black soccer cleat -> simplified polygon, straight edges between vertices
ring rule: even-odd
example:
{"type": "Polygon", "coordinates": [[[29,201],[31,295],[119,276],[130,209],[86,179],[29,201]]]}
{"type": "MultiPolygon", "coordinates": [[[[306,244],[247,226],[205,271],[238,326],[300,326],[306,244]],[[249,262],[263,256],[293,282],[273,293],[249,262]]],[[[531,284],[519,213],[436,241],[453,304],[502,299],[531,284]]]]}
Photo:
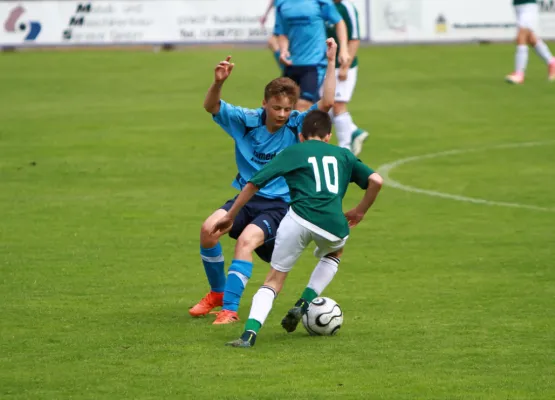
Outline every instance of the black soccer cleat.
{"type": "Polygon", "coordinates": [[[281,325],[286,331],[290,333],[295,331],[299,322],[300,322],[303,314],[301,306],[295,306],[288,311],[285,317],[281,320],[281,325]]]}
{"type": "Polygon", "coordinates": [[[254,346],[256,339],[256,333],[252,331],[245,331],[240,338],[230,342],[226,342],[226,346],[229,346],[243,348],[249,348],[254,346]]]}

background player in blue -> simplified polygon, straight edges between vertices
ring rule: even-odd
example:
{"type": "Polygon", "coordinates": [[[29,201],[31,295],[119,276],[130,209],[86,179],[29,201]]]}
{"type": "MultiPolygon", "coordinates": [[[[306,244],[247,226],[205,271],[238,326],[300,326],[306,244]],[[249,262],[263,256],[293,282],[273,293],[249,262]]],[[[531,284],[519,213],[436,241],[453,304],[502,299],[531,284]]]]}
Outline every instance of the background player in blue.
{"type": "Polygon", "coordinates": [[[302,111],[307,110],[319,97],[319,89],[325,72],[323,67],[326,63],[326,50],[324,45],[326,36],[325,22],[336,27],[340,54],[338,56],[339,63],[349,65],[350,59],[347,42],[347,28],[332,0],[275,0],[276,18],[274,33],[278,35],[280,50],[280,60],[285,66],[284,76],[292,78],[299,86],[301,91],[300,98],[295,109],[302,111]]]}
{"type": "MultiPolygon", "coordinates": [[[[223,324],[239,321],[237,313],[241,296],[252,272],[253,251],[265,262],[270,262],[276,233],[280,222],[287,212],[289,199],[289,188],[281,177],[273,180],[250,201],[237,217],[230,230],[213,234],[212,229],[216,222],[224,216],[234,203],[232,199],[205,220],[201,229],[200,242],[200,253],[211,290],[201,301],[189,310],[191,316],[207,315],[213,308],[223,306],[214,323],[223,324]],[[223,254],[219,239],[225,232],[237,240],[234,256],[226,279],[223,254]]],[[[214,81],[209,89],[204,102],[204,109],[213,115],[213,119],[234,139],[238,173],[233,182],[234,187],[241,190],[252,176],[285,148],[299,142],[298,134],[306,114],[293,110],[299,95],[299,88],[291,79],[283,77],[275,79],[266,86],[261,109],[248,109],[235,106],[221,100],[221,88],[234,67],[230,56],[216,66],[214,81]]],[[[322,99],[312,108],[328,112],[333,105],[335,94],[335,61],[337,45],[333,38],[324,41],[328,64],[322,99]]]]}

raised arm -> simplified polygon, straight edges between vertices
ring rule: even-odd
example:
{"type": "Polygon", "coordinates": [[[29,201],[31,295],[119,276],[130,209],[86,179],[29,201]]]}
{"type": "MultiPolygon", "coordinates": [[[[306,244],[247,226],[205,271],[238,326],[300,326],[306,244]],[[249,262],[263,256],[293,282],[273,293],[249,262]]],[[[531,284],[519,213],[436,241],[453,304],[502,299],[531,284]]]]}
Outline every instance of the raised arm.
{"type": "Polygon", "coordinates": [[[318,109],[322,111],[327,112],[333,107],[335,99],[336,80],[335,73],[335,61],[337,49],[337,44],[333,38],[329,38],[326,40],[327,48],[326,54],[327,58],[327,66],[325,78],[323,84],[323,93],[322,97],[318,102],[318,109]]]}
{"type": "Polygon", "coordinates": [[[230,62],[232,56],[228,56],[224,61],[219,62],[215,69],[214,76],[214,81],[209,88],[204,101],[204,107],[206,111],[214,115],[218,114],[220,109],[221,89],[225,81],[231,73],[235,63],[230,62]]]}
{"type": "Polygon", "coordinates": [[[368,178],[368,185],[364,196],[357,206],[351,210],[345,213],[347,219],[350,227],[356,226],[364,217],[366,213],[374,202],[381,188],[383,183],[383,179],[378,173],[374,172],[368,178]]]}

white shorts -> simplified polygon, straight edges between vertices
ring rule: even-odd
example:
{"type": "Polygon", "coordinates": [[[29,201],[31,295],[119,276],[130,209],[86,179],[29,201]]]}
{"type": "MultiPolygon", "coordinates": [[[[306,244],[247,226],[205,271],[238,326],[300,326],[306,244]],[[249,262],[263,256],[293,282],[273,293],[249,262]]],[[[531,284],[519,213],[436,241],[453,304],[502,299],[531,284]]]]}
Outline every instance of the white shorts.
{"type": "Polygon", "coordinates": [[[326,255],[339,250],[344,247],[348,237],[334,241],[329,240],[302,225],[293,218],[290,210],[282,220],[277,231],[274,248],[271,261],[271,267],[281,272],[289,272],[293,267],[304,250],[313,240],[317,246],[313,254],[318,258],[321,258],[326,255]]]}
{"type": "Polygon", "coordinates": [[[539,9],[538,4],[529,3],[515,6],[515,10],[517,21],[517,26],[520,28],[524,28],[529,29],[533,31],[537,30],[539,15],[539,9]]]}
{"type": "MultiPolygon", "coordinates": [[[[348,71],[346,80],[342,81],[338,80],[339,69],[336,69],[336,89],[335,102],[341,102],[348,103],[351,99],[356,85],[358,69],[358,66],[351,68],[348,71]]],[[[323,95],[323,86],[321,86],[320,91],[320,97],[324,96],[323,95]]]]}

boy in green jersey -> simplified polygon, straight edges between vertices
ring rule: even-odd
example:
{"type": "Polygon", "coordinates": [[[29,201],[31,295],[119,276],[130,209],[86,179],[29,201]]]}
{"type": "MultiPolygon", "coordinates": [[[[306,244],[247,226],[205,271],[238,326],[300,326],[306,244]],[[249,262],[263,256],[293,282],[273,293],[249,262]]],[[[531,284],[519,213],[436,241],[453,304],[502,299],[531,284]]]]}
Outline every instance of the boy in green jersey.
{"type": "Polygon", "coordinates": [[[249,317],[241,338],[227,344],[236,347],[253,347],[258,332],[270,312],[274,299],[280,291],[287,276],[305,248],[314,240],[317,246],[313,254],[320,259],[301,298],[282,321],[282,326],[289,332],[294,331],[302,316],[307,310],[310,302],[319,295],[331,281],[337,271],[340,258],[351,228],[359,223],[374,202],[382,186],[382,178],[358,159],[347,149],[334,146],[328,143],[331,136],[331,119],[327,113],[316,110],[308,113],[304,121],[299,143],[283,150],[269,163],[252,177],[236,199],[228,214],[215,224],[213,232],[228,230],[240,210],[257,191],[276,177],[283,176],[288,184],[291,196],[290,209],[279,226],[269,272],[264,283],[254,296],[249,317]],[[359,204],[350,211],[343,213],[342,200],[351,181],[367,191],[359,204]]]}
{"type": "Polygon", "coordinates": [[[517,47],[515,55],[515,68],[514,72],[506,76],[506,82],[514,84],[521,84],[524,82],[525,72],[528,62],[528,46],[533,46],[536,52],[544,61],[548,67],[548,81],[555,81],[555,59],[547,46],[543,40],[537,36],[537,27],[539,16],[539,7],[536,0],[513,0],[517,21],[518,32],[516,37],[517,47]]]}

